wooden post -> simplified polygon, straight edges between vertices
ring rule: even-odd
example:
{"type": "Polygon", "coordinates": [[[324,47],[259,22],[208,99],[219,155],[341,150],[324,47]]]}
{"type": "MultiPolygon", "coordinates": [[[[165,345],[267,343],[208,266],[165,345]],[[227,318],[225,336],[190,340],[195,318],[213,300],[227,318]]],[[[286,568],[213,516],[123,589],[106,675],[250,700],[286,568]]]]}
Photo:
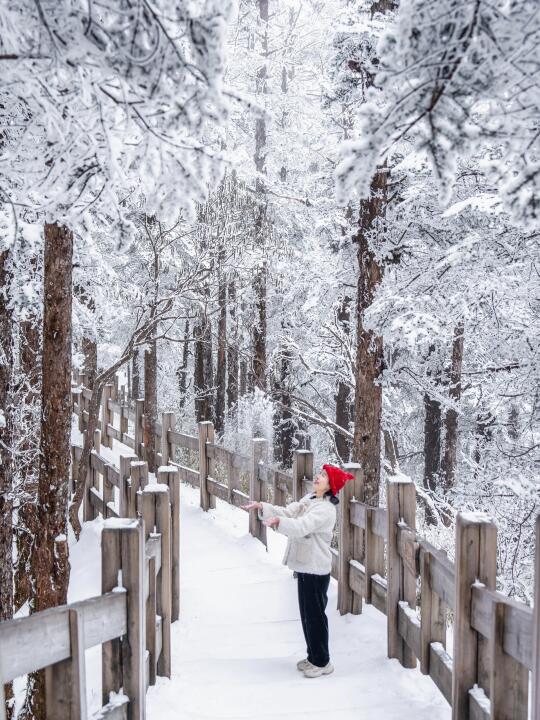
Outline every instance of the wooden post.
{"type": "Polygon", "coordinates": [[[175,460],[174,446],[169,442],[168,433],[169,429],[174,431],[176,423],[174,412],[164,412],[162,415],[161,456],[161,464],[165,466],[169,465],[171,461],[175,460]]]}
{"type": "Polygon", "coordinates": [[[387,630],[388,658],[397,658],[404,667],[412,668],[416,666],[416,658],[401,636],[398,627],[398,610],[400,601],[407,601],[412,608],[416,608],[416,575],[413,569],[404,563],[399,553],[398,546],[398,523],[403,520],[411,530],[415,531],[416,499],[416,492],[414,484],[409,480],[402,480],[390,479],[387,483],[387,516],[388,520],[387,535],[387,630]]]}
{"type": "Polygon", "coordinates": [[[111,465],[106,465],[103,477],[103,490],[102,494],[103,506],[103,518],[107,518],[109,514],[109,504],[111,501],[114,505],[114,485],[109,476],[109,470],[113,469],[111,465]]]}
{"type": "MultiPolygon", "coordinates": [[[[85,521],[91,521],[97,516],[97,512],[91,502],[91,487],[96,488],[99,492],[99,471],[92,467],[92,455],[90,455],[89,462],[89,467],[86,479],[86,484],[84,496],[83,511],[83,517],[85,521]]],[[[101,447],[101,431],[97,428],[94,432],[93,445],[93,449],[99,454],[101,447]]]]}
{"type": "MultiPolygon", "coordinates": [[[[260,463],[266,459],[268,448],[268,441],[264,438],[253,438],[251,445],[251,455],[249,485],[249,495],[251,501],[259,501],[263,499],[262,494],[262,484],[259,469],[260,463]]],[[[252,536],[260,540],[267,547],[267,540],[266,527],[258,517],[258,513],[253,511],[249,513],[249,531],[252,536]]]]}
{"type": "Polygon", "coordinates": [[[157,670],[157,659],[156,655],[157,649],[156,635],[157,597],[156,567],[155,556],[144,558],[148,565],[148,598],[146,604],[146,651],[148,652],[149,660],[148,685],[155,685],[157,670]]]}
{"type": "Polygon", "coordinates": [[[45,668],[46,702],[46,716],[55,720],[87,720],[86,681],[84,633],[82,616],[75,610],[68,608],[68,616],[71,653],[72,657],[45,668]]]}
{"type": "MultiPolygon", "coordinates": [[[[350,521],[350,501],[354,494],[354,483],[351,481],[346,483],[340,492],[339,515],[339,523],[338,527],[339,533],[338,582],[338,593],[337,606],[341,615],[348,613],[352,613],[353,607],[353,597],[354,593],[349,583],[350,561],[353,556],[353,527],[350,521]]],[[[357,602],[357,613],[361,611],[361,597],[359,605],[357,602]]]]}
{"type": "Polygon", "coordinates": [[[282,489],[279,485],[279,477],[278,473],[274,471],[273,476],[272,484],[273,488],[273,504],[280,506],[286,506],[286,499],[287,495],[286,490],[282,489]]]}
{"type": "Polygon", "coordinates": [[[508,607],[504,602],[494,602],[492,606],[491,670],[490,685],[490,720],[527,720],[528,710],[528,669],[505,652],[503,648],[506,611],[508,607]]]}
{"type": "Polygon", "coordinates": [[[112,438],[108,435],[107,426],[112,423],[111,412],[109,408],[109,401],[111,398],[113,390],[112,384],[108,384],[103,387],[102,396],[102,406],[101,441],[104,447],[112,448],[113,444],[112,438]]]}
{"type": "Polygon", "coordinates": [[[134,452],[140,459],[144,460],[142,444],[143,440],[143,427],[144,405],[144,399],[135,399],[135,414],[134,437],[134,452]]]}
{"type": "Polygon", "coordinates": [[[293,478],[292,489],[293,501],[299,501],[304,494],[304,477],[307,482],[313,481],[313,452],[306,450],[295,450],[293,453],[293,465],[292,472],[293,478]]]}
{"type": "Polygon", "coordinates": [[[171,520],[170,491],[156,492],[156,486],[147,486],[144,495],[153,491],[155,499],[155,519],[156,531],[161,534],[161,566],[158,576],[157,613],[161,616],[162,638],[162,650],[158,662],[157,669],[159,676],[171,677],[171,626],[173,609],[172,604],[171,530],[171,520]]]}
{"type": "Polygon", "coordinates": [[[421,648],[420,669],[423,674],[429,674],[430,668],[430,645],[434,642],[439,642],[446,648],[446,605],[437,594],[433,591],[431,581],[431,562],[432,556],[430,552],[422,551],[421,557],[421,648]]]}
{"type": "Polygon", "coordinates": [[[130,508],[129,487],[131,471],[131,463],[138,460],[137,455],[120,455],[119,463],[120,465],[119,473],[120,477],[119,488],[119,517],[130,517],[130,508]]]}
{"type": "Polygon", "coordinates": [[[536,516],[535,533],[535,557],[534,600],[533,633],[533,662],[531,682],[532,688],[532,695],[531,712],[532,720],[540,720],[540,515],[536,516]]]}
{"type": "Polygon", "coordinates": [[[172,602],[171,619],[173,623],[179,618],[180,602],[180,481],[178,468],[171,466],[159,467],[157,479],[158,483],[167,485],[169,489],[170,504],[171,510],[171,539],[170,543],[171,549],[171,588],[172,602]]]}
{"type": "Polygon", "coordinates": [[[364,557],[365,579],[364,596],[367,604],[372,604],[372,584],[371,579],[373,575],[377,574],[384,578],[385,573],[384,552],[384,539],[374,533],[374,529],[375,515],[378,509],[370,507],[366,507],[366,525],[364,543],[364,557]]]}
{"type": "Polygon", "coordinates": [[[129,697],[128,720],[145,720],[145,657],[146,615],[144,605],[144,528],[142,519],[116,519],[105,521],[102,534],[102,594],[111,591],[118,586],[119,570],[122,570],[121,583],[127,594],[127,631],[121,642],[120,653],[112,647],[118,639],[103,644],[102,681],[103,704],[107,704],[110,691],[118,692],[121,685],[125,694],[129,697]]]}
{"type": "Polygon", "coordinates": [[[120,441],[124,443],[124,436],[128,434],[129,422],[129,404],[126,398],[125,390],[125,386],[122,386],[121,400],[120,417],[120,441]]]}
{"type": "Polygon", "coordinates": [[[486,691],[490,685],[481,676],[482,669],[488,664],[482,656],[485,652],[485,645],[480,645],[478,633],[471,627],[472,593],[472,585],[477,581],[482,582],[489,587],[493,585],[496,566],[496,526],[488,517],[479,513],[459,513],[457,519],[456,528],[455,577],[455,604],[452,683],[452,720],[469,720],[469,690],[477,683],[486,691]]]}
{"type": "Polygon", "coordinates": [[[215,497],[208,492],[206,478],[211,475],[212,465],[206,449],[206,442],[214,443],[214,427],[212,421],[202,421],[198,423],[199,431],[199,469],[200,491],[200,506],[205,511],[215,508],[215,497]]]}
{"type": "Polygon", "coordinates": [[[130,472],[128,500],[129,510],[129,517],[136,518],[139,511],[137,504],[137,499],[139,496],[139,492],[143,490],[148,484],[148,465],[146,462],[137,460],[137,461],[131,463],[130,472]]]}
{"type": "MultiPolygon", "coordinates": [[[[345,484],[353,486],[353,495],[357,501],[364,502],[364,483],[362,467],[359,463],[346,463],[344,466],[345,471],[354,475],[354,479],[345,484]]],[[[349,526],[352,533],[352,552],[351,559],[364,562],[364,531],[360,528],[350,524],[350,499],[347,503],[349,506],[348,518],[349,516],[349,526]]],[[[353,614],[361,614],[362,610],[362,596],[352,591],[352,606],[350,612],[353,614]]],[[[365,585],[370,585],[369,577],[366,573],[365,578],[365,585]]]]}

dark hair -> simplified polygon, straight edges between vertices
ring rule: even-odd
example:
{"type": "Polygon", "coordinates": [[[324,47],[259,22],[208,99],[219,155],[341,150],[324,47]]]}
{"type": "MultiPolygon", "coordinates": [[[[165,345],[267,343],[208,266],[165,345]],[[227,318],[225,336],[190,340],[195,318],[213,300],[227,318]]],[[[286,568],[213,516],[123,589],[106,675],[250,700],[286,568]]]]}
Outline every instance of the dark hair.
{"type": "Polygon", "coordinates": [[[329,500],[332,504],[336,505],[340,503],[338,497],[333,494],[331,490],[327,490],[324,495],[329,496],[329,500]]]}

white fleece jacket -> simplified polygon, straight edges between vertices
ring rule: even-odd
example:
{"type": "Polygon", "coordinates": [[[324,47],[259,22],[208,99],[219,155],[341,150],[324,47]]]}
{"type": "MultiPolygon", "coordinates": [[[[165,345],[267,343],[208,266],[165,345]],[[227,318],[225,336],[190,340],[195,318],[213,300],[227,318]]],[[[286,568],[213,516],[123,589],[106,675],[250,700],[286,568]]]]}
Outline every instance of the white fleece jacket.
{"type": "Polygon", "coordinates": [[[327,497],[317,498],[312,498],[313,493],[308,493],[299,501],[291,503],[285,507],[275,505],[262,501],[262,510],[258,510],[258,515],[261,520],[278,516],[280,520],[277,531],[288,537],[286,550],[282,562],[294,571],[323,575],[331,572],[332,558],[330,547],[333,531],[336,521],[336,507],[327,497]]]}

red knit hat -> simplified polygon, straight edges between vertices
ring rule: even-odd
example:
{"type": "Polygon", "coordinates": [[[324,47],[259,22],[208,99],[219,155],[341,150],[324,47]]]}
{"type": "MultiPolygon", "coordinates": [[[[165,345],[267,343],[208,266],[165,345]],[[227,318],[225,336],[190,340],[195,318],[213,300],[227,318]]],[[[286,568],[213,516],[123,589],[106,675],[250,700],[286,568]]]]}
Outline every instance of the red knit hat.
{"type": "Polygon", "coordinates": [[[329,482],[332,493],[335,496],[348,480],[353,479],[355,475],[345,472],[335,465],[323,464],[322,468],[327,472],[329,478],[329,482]]]}

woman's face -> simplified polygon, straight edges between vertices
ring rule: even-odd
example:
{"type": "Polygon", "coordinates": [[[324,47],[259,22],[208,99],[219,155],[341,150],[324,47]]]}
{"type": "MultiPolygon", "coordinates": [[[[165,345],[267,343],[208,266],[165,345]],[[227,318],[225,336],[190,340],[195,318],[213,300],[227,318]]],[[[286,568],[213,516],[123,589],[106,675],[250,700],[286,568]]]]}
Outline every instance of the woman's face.
{"type": "Polygon", "coordinates": [[[313,481],[313,485],[315,490],[320,493],[323,493],[330,489],[329,480],[326,470],[321,470],[315,477],[313,481]]]}

